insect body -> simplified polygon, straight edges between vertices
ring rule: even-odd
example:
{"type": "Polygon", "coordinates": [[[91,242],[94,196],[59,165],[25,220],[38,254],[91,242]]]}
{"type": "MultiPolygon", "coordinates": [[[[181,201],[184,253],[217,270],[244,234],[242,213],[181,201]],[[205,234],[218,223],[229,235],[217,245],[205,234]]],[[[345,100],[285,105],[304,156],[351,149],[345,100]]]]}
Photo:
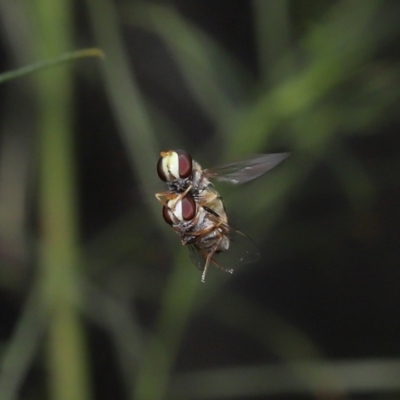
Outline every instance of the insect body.
{"type": "Polygon", "coordinates": [[[289,156],[290,153],[281,153],[256,155],[238,162],[226,164],[221,166],[208,169],[203,169],[199,163],[192,159],[192,158],[185,150],[170,150],[162,153],[157,165],[157,171],[160,179],[166,182],[170,191],[179,192],[184,191],[187,187],[191,186],[193,191],[200,192],[211,184],[210,179],[227,182],[233,184],[242,184],[254,179],[262,175],[277,165],[289,156]]]}
{"type": "Polygon", "coordinates": [[[232,273],[234,269],[228,269],[223,266],[219,260],[228,249],[232,256],[232,261],[242,263],[246,263],[256,261],[259,257],[258,247],[252,241],[239,231],[236,230],[229,225],[223,201],[213,188],[208,188],[201,201],[196,202],[192,194],[188,193],[182,198],[177,195],[172,199],[167,201],[163,208],[163,215],[166,222],[170,224],[180,237],[182,244],[189,246],[190,258],[194,265],[199,269],[203,271],[202,278],[203,283],[209,266],[211,262],[226,271],[232,273]]]}
{"type": "Polygon", "coordinates": [[[242,233],[229,225],[224,203],[221,197],[208,178],[210,178],[235,184],[247,182],[265,173],[287,157],[289,153],[268,154],[256,156],[240,162],[211,169],[204,169],[186,152],[182,150],[171,150],[166,152],[162,152],[157,167],[159,178],[167,183],[168,191],[156,194],[157,199],[163,204],[163,218],[180,236],[182,244],[189,246],[190,259],[196,267],[203,271],[202,282],[204,282],[210,262],[230,273],[234,271],[230,268],[225,268],[221,263],[225,255],[229,254],[234,263],[247,263],[256,261],[259,257],[257,245],[242,233]]]}

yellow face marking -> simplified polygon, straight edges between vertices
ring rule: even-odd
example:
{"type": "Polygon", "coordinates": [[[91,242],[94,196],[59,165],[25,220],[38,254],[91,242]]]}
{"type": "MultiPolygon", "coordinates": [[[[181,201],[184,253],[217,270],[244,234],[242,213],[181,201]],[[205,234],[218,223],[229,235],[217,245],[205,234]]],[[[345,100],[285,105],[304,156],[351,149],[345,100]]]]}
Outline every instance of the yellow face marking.
{"type": "Polygon", "coordinates": [[[173,151],[170,151],[166,152],[161,152],[160,154],[162,158],[162,169],[168,181],[172,181],[180,178],[179,171],[179,157],[177,153],[173,151]]]}

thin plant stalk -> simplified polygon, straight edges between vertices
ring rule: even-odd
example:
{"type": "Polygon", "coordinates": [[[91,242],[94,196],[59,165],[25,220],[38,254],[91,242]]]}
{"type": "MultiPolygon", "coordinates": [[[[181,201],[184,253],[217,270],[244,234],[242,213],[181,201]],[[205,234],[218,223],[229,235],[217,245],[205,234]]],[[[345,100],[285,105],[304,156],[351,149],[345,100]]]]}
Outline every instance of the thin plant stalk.
{"type": "MultiPolygon", "coordinates": [[[[72,137],[71,111],[72,83],[71,72],[68,67],[45,71],[38,75],[38,147],[40,187],[39,194],[40,247],[39,252],[39,276],[43,301],[50,316],[50,321],[46,346],[46,358],[48,370],[49,398],[56,400],[88,400],[90,392],[88,378],[87,354],[82,323],[71,298],[79,295],[74,277],[79,263],[78,234],[76,202],[76,191],[72,137]]],[[[72,26],[71,13],[72,2],[65,0],[55,2],[50,0],[38,0],[32,8],[36,30],[36,45],[38,57],[45,59],[64,52],[72,48],[71,31],[72,26]]]]}

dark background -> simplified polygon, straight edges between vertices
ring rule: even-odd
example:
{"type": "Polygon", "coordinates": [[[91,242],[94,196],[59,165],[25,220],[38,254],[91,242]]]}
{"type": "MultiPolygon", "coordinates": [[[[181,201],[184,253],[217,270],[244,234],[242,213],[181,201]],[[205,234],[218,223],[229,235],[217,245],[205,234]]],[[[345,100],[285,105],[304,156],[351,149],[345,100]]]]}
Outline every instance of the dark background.
{"type": "Polygon", "coordinates": [[[270,0],[238,1],[94,1],[68,2],[70,13],[55,11],[44,0],[32,6],[19,1],[1,3],[0,70],[7,71],[75,49],[97,47],[105,51],[105,60],[89,59],[56,68],[73,77],[68,85],[53,84],[49,95],[67,102],[67,117],[55,123],[56,127],[68,126],[67,170],[46,180],[48,155],[55,155],[54,166],[64,163],[60,148],[50,146],[58,130],[44,136],[46,115],[57,117],[41,99],[48,71],[3,83],[0,89],[0,330],[2,353],[0,364],[0,398],[43,399],[79,398],[68,392],[72,385],[84,399],[212,399],[317,398],[393,399],[400,397],[400,210],[399,60],[400,8],[398,1],[274,1],[270,0]],[[164,190],[155,169],[160,150],[184,148],[206,168],[258,153],[291,151],[290,159],[265,176],[239,187],[215,184],[225,200],[230,221],[256,242],[263,257],[256,263],[237,267],[231,276],[211,267],[205,285],[173,231],[165,224],[153,193],[164,190]],[[63,29],[69,39],[47,52],[45,44],[63,29]],[[71,213],[52,224],[50,208],[61,216],[73,204],[71,213]],[[53,287],[67,287],[67,295],[50,294],[53,287]],[[58,186],[72,196],[57,199],[58,186]],[[77,227],[71,233],[62,224],[65,219],[77,227]],[[57,192],[49,204],[45,194],[57,192]],[[57,323],[70,313],[76,317],[57,323]]]}

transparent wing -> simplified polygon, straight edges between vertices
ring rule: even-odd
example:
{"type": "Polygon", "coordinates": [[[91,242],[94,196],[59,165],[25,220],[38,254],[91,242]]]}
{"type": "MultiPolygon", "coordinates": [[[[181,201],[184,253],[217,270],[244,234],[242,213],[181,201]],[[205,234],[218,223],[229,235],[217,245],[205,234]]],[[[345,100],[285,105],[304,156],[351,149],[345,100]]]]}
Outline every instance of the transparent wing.
{"type": "Polygon", "coordinates": [[[189,253],[189,257],[191,261],[199,270],[203,271],[204,269],[207,254],[201,251],[193,244],[192,244],[188,246],[189,253]]]}
{"type": "MultiPolygon", "coordinates": [[[[241,232],[229,226],[229,233],[228,235],[230,242],[228,250],[219,252],[214,254],[211,260],[212,263],[225,270],[229,270],[241,264],[251,263],[257,261],[260,257],[260,253],[258,247],[251,239],[241,232]]],[[[208,254],[207,250],[202,250],[197,247],[195,243],[194,244],[189,245],[189,256],[192,263],[200,270],[204,269],[206,258],[208,254]]]]}
{"type": "Polygon", "coordinates": [[[260,253],[258,248],[256,244],[250,238],[240,231],[231,227],[228,235],[230,242],[229,249],[220,253],[216,253],[213,257],[217,262],[223,266],[228,268],[232,268],[239,264],[244,264],[251,263],[257,261],[260,257],[260,253]],[[230,265],[226,264],[229,263],[230,265]]]}
{"type": "Polygon", "coordinates": [[[251,158],[217,167],[204,170],[205,176],[209,178],[234,184],[241,184],[257,178],[276,166],[290,155],[290,153],[277,153],[273,154],[268,154],[256,155],[251,158]]]}

